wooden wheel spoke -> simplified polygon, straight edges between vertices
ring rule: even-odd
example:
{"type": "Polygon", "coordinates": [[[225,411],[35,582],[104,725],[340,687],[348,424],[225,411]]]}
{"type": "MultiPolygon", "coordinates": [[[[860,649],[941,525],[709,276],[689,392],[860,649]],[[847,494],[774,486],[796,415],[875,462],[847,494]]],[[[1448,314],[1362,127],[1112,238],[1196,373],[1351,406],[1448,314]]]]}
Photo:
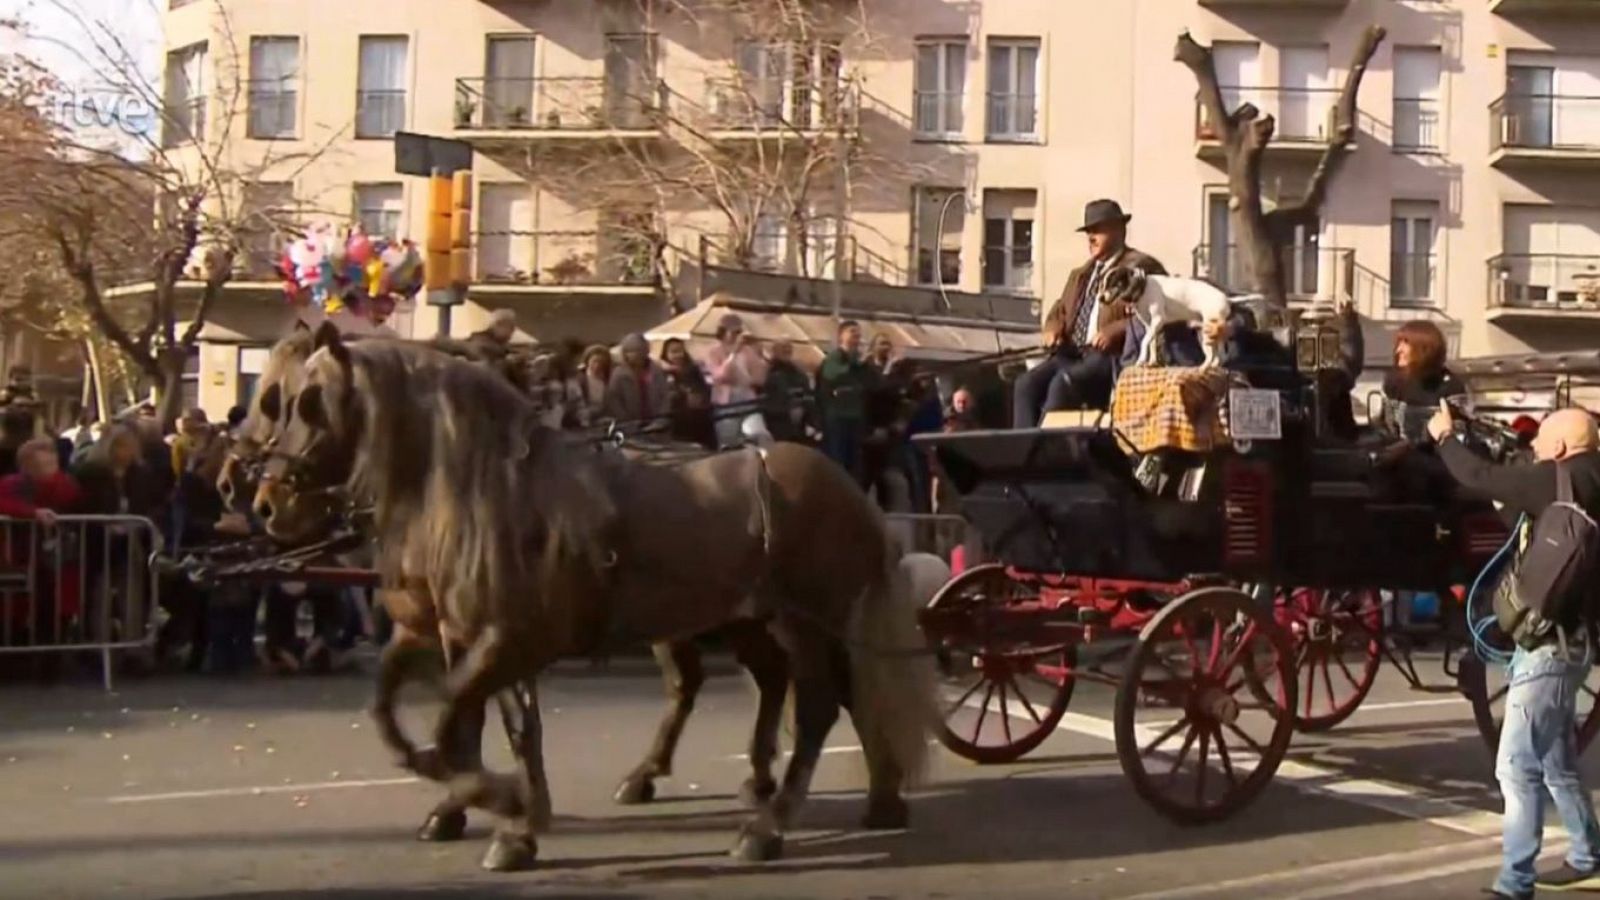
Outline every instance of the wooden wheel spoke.
{"type": "Polygon", "coordinates": [[[1237,663],[1241,654],[1248,648],[1256,636],[1256,622],[1252,619],[1241,634],[1237,644],[1232,648],[1227,657],[1220,667],[1216,667],[1211,670],[1211,674],[1216,677],[1220,677],[1231,670],[1237,663]]]}
{"type": "Polygon", "coordinates": [[[1199,752],[1197,764],[1197,774],[1195,786],[1195,806],[1205,806],[1205,784],[1208,767],[1210,736],[1211,732],[1209,728],[1200,729],[1199,752]]]}
{"type": "Polygon", "coordinates": [[[1180,730],[1190,724],[1186,715],[1174,723],[1148,743],[1141,750],[1141,755],[1147,756],[1153,753],[1159,746],[1167,741],[1180,730]]]}
{"type": "Polygon", "coordinates": [[[1166,776],[1169,783],[1176,778],[1178,772],[1195,742],[1198,730],[1197,728],[1191,727],[1188,732],[1177,756],[1174,761],[1172,767],[1166,776]]]}
{"type": "Polygon", "coordinates": [[[1325,659],[1320,667],[1322,674],[1330,711],[1337,711],[1339,707],[1335,694],[1331,677],[1330,667],[1325,659]]]}
{"type": "Polygon", "coordinates": [[[1221,730],[1220,726],[1213,726],[1213,736],[1215,740],[1217,752],[1224,774],[1228,781],[1230,786],[1236,786],[1238,781],[1233,768],[1230,755],[1221,730]]]}
{"type": "Polygon", "coordinates": [[[1010,721],[1009,709],[1007,702],[1006,680],[1001,680],[998,684],[999,708],[1000,719],[1005,740],[1008,745],[1013,742],[1010,721]]]}
{"type": "Polygon", "coordinates": [[[1307,717],[1311,715],[1313,707],[1315,694],[1315,665],[1308,665],[1305,667],[1306,677],[1306,685],[1304,709],[1307,717]]]}
{"type": "Polygon", "coordinates": [[[977,692],[977,690],[987,684],[987,679],[981,676],[969,689],[950,705],[945,715],[945,719],[963,707],[967,701],[977,692]]]}
{"type": "Polygon", "coordinates": [[[1487,701],[1490,705],[1504,698],[1508,690],[1509,685],[1504,685],[1488,696],[1487,701]]]}
{"type": "Polygon", "coordinates": [[[1358,689],[1360,688],[1360,682],[1353,674],[1341,655],[1335,655],[1335,660],[1338,664],[1344,675],[1348,679],[1352,686],[1358,689]]]}
{"type": "Polygon", "coordinates": [[[1252,737],[1241,729],[1234,723],[1229,722],[1222,724],[1245,744],[1260,758],[1266,759],[1268,755],[1263,747],[1252,737]]]}
{"type": "Polygon", "coordinates": [[[1043,719],[1038,713],[1033,705],[1028,699],[1013,675],[1008,675],[1007,679],[1011,685],[1014,693],[1036,725],[1043,723],[1043,719]]]}
{"type": "Polygon", "coordinates": [[[986,718],[990,701],[993,697],[995,691],[994,682],[986,682],[988,686],[985,692],[983,703],[981,707],[972,732],[972,741],[974,744],[978,743],[985,718],[986,718]]]}
{"type": "Polygon", "coordinates": [[[1216,673],[1223,643],[1224,631],[1220,617],[1214,616],[1212,622],[1212,633],[1207,656],[1206,673],[1216,673]]]}
{"type": "Polygon", "coordinates": [[[1580,684],[1580,690],[1587,695],[1593,700],[1600,700],[1600,692],[1593,688],[1590,688],[1587,683],[1580,684]]]}

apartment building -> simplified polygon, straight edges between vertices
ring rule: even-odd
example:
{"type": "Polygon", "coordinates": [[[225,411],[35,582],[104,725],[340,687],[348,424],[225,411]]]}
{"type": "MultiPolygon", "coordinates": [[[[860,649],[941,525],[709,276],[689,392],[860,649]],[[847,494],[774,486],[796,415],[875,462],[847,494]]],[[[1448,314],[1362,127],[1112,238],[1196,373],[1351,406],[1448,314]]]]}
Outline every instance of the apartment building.
{"type": "MultiPolygon", "coordinates": [[[[1263,166],[1268,202],[1294,201],[1315,165],[1351,52],[1369,24],[1389,30],[1360,91],[1360,133],[1317,224],[1298,235],[1287,265],[1296,302],[1354,301],[1369,324],[1369,362],[1382,364],[1391,327],[1417,317],[1438,321],[1464,355],[1595,346],[1600,335],[1600,2],[1573,0],[814,0],[845,26],[802,42],[755,40],[730,23],[635,0],[312,4],[190,0],[166,13],[167,73],[171,141],[220,139],[231,159],[286,164],[251,188],[251,201],[355,218],[373,232],[421,236],[426,197],[420,182],[393,174],[392,134],[400,129],[465,139],[476,147],[474,300],[455,314],[454,331],[475,329],[492,308],[513,308],[528,335],[609,337],[664,319],[672,271],[719,263],[843,281],[842,292],[886,284],[984,296],[1001,305],[1053,299],[1085,252],[1076,228],[1087,200],[1114,196],[1133,214],[1131,240],[1175,270],[1237,284],[1241,258],[1231,239],[1220,147],[1196,105],[1194,77],[1172,57],[1181,30],[1211,45],[1227,100],[1253,103],[1277,117],[1277,135],[1263,166]],[[682,130],[719,154],[827,156],[826,136],[855,143],[854,172],[808,184],[805,198],[752,215],[741,238],[703,193],[673,190],[670,177],[595,199],[611,160],[657,160],[683,142],[682,130]],[[244,126],[223,130],[214,91],[231,76],[245,86],[244,126]]],[[[276,285],[246,279],[233,287],[196,374],[209,406],[248,388],[276,285]]],[[[435,311],[424,307],[390,322],[399,333],[425,337],[436,329],[435,311]]]]}

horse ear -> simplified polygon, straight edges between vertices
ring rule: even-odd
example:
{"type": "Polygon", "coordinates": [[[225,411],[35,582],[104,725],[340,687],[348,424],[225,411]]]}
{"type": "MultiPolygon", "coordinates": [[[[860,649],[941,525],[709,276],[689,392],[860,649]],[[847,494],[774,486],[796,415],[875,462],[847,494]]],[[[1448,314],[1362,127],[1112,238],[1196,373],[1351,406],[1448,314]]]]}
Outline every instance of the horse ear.
{"type": "Polygon", "coordinates": [[[258,401],[259,408],[269,421],[276,421],[281,413],[282,401],[282,393],[280,384],[274,383],[264,389],[258,401]]]}
{"type": "Polygon", "coordinates": [[[297,332],[310,332],[310,326],[302,319],[297,319],[293,327],[292,331],[297,332]]]}
{"type": "Polygon", "coordinates": [[[337,327],[328,321],[324,321],[319,327],[315,335],[314,350],[327,349],[331,356],[344,367],[349,367],[350,359],[348,349],[344,343],[337,327]]]}
{"type": "Polygon", "coordinates": [[[295,403],[295,412],[307,424],[314,428],[323,429],[328,428],[328,419],[324,405],[322,387],[319,383],[306,386],[297,397],[295,403]]]}

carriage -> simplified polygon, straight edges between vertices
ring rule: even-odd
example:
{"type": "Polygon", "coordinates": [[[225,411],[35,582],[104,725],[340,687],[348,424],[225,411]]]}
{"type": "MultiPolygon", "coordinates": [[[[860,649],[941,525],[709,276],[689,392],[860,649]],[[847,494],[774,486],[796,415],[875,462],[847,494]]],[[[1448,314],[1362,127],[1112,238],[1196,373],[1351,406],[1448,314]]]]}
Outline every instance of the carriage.
{"type": "MultiPolygon", "coordinates": [[[[1187,824],[1221,819],[1246,806],[1270,781],[1295,732],[1330,729],[1355,712],[1387,658],[1416,690],[1463,692],[1487,744],[1497,743],[1503,687],[1479,660],[1461,608],[1441,611],[1444,684],[1429,684],[1417,673],[1411,633],[1392,633],[1383,614],[1388,591],[1420,591],[1471,601],[1470,589],[1507,543],[1508,527],[1490,503],[1409,495],[1392,489],[1371,446],[1331,439],[1324,411],[1337,401],[1314,372],[1331,361],[1331,345],[1314,325],[1301,332],[1289,365],[1234,370],[1209,392],[1224,420],[1212,445],[1197,453],[1128,439],[1116,413],[1065,427],[943,435],[919,439],[961,496],[962,513],[983,537],[992,562],[959,573],[923,610],[920,621],[947,681],[941,743],[978,764],[1016,761],[1061,728],[1114,739],[1121,766],[1140,796],[1167,817],[1187,824]],[[1110,720],[1069,711],[1079,680],[1116,687],[1110,720]]],[[[1540,379],[1556,381],[1549,397],[1568,401],[1579,378],[1600,376],[1600,356],[1470,362],[1460,370],[1473,389],[1503,388],[1526,400],[1540,379]]],[[[1467,439],[1497,457],[1515,451],[1515,434],[1492,420],[1502,409],[1487,402],[1464,423],[1467,439]]],[[[1600,729],[1600,708],[1590,691],[1582,702],[1580,740],[1586,745],[1600,729]]],[[[1147,376],[1180,383],[1191,376],[1169,370],[1147,376]]]]}

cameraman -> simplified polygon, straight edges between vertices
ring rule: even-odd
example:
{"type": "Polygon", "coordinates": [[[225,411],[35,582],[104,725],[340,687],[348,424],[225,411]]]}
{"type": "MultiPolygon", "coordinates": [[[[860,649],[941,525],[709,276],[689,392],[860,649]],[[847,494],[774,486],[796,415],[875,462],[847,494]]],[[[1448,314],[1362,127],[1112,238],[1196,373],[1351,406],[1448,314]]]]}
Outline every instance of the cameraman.
{"type": "MultiPolygon", "coordinates": [[[[1600,828],[1579,771],[1576,738],[1576,698],[1590,668],[1593,637],[1573,635],[1571,654],[1555,638],[1531,651],[1518,647],[1508,669],[1504,724],[1498,746],[1496,773],[1504,799],[1502,867],[1493,889],[1494,896],[1510,898],[1534,897],[1535,887],[1556,890],[1600,889],[1600,828]],[[1544,791],[1547,787],[1572,842],[1562,867],[1538,874],[1534,865],[1541,848],[1544,791]]],[[[1592,517],[1600,518],[1600,444],[1594,419],[1583,409],[1563,409],[1552,414],[1542,423],[1532,445],[1536,461],[1497,465],[1480,458],[1453,436],[1454,421],[1447,405],[1440,400],[1440,408],[1427,425],[1445,465],[1458,483],[1502,504],[1508,514],[1523,514],[1530,522],[1557,501],[1557,463],[1563,463],[1572,480],[1572,499],[1592,517]]],[[[1529,533],[1527,525],[1518,534],[1519,563],[1529,533]]]]}

